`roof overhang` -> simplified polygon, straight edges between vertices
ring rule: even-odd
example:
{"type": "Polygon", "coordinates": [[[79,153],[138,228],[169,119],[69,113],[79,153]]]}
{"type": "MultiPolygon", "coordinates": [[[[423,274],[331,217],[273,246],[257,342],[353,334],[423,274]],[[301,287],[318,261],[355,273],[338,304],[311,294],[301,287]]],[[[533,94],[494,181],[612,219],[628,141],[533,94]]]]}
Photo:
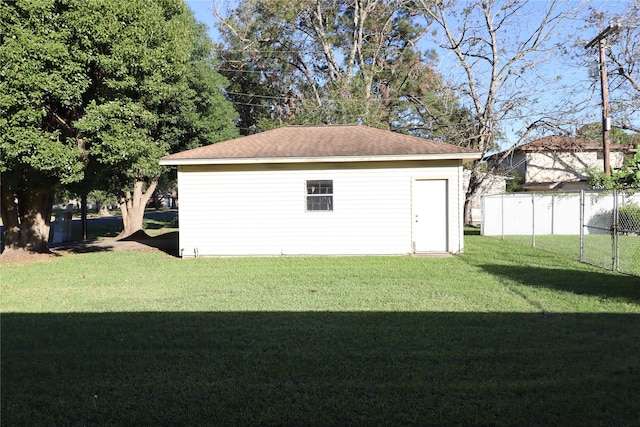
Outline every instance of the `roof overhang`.
{"type": "Polygon", "coordinates": [[[294,163],[335,163],[358,162],[405,161],[423,161],[446,160],[460,160],[465,163],[482,158],[482,153],[471,152],[473,153],[453,153],[431,154],[389,155],[361,156],[338,156],[316,157],[272,157],[250,158],[161,158],[158,163],[163,166],[217,165],[244,164],[271,164],[294,163]]]}

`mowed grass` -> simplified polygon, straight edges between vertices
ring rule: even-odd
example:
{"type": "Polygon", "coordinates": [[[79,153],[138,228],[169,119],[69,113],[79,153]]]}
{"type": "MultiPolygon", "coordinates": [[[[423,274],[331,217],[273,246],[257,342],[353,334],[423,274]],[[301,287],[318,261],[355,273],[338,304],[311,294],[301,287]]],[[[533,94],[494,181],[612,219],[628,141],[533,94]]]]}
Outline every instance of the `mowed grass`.
{"type": "Polygon", "coordinates": [[[41,262],[0,264],[2,343],[2,425],[621,425],[640,424],[640,279],[590,267],[544,251],[478,236],[466,236],[466,254],[445,259],[401,257],[316,257],[176,259],[159,252],[105,252],[62,256],[41,262]]]}
{"type": "MultiPolygon", "coordinates": [[[[580,235],[545,235],[533,236],[515,235],[513,236],[505,236],[504,239],[514,243],[531,246],[565,256],[575,260],[580,260],[580,235]]],[[[611,269],[613,265],[613,255],[614,251],[611,234],[585,234],[584,239],[583,257],[584,262],[604,268],[611,269]]],[[[620,235],[617,241],[617,253],[620,271],[638,276],[640,276],[640,236],[634,235],[620,235]]]]}

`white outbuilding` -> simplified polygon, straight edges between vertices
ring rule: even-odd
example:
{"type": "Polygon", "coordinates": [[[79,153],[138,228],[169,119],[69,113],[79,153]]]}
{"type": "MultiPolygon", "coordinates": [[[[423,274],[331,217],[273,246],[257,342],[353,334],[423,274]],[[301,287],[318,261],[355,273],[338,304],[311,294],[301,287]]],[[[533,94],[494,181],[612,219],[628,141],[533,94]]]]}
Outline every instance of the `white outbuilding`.
{"type": "Polygon", "coordinates": [[[481,154],[462,147],[359,125],[328,125],[324,126],[288,126],[178,153],[161,158],[159,164],[178,167],[179,225],[179,252],[182,257],[258,255],[348,255],[458,253],[463,251],[463,163],[480,158],[481,154]]]}

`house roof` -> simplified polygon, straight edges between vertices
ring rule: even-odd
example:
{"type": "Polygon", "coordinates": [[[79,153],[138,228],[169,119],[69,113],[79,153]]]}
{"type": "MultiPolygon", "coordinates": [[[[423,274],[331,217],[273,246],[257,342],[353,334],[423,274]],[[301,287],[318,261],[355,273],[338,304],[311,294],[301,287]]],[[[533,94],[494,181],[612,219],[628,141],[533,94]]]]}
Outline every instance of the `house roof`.
{"type": "MultiPolygon", "coordinates": [[[[597,151],[602,150],[602,142],[587,138],[564,136],[547,136],[523,145],[517,148],[516,151],[526,151],[530,152],[537,151],[597,151]]],[[[614,143],[610,144],[610,151],[626,151],[633,148],[631,145],[617,144],[614,143]]]]}
{"type": "Polygon", "coordinates": [[[398,133],[382,130],[360,125],[327,125],[323,126],[287,126],[170,155],[160,159],[161,165],[189,165],[204,164],[305,162],[322,161],[335,162],[377,160],[429,160],[450,159],[473,160],[481,157],[481,153],[462,147],[398,133]]]}

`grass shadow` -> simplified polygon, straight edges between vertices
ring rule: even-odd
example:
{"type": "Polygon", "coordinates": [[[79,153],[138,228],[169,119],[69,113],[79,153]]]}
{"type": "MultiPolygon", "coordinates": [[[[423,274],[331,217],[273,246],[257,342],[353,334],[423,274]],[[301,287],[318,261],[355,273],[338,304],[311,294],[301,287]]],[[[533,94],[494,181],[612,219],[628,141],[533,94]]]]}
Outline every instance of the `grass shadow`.
{"type": "Polygon", "coordinates": [[[179,231],[174,231],[155,236],[150,236],[143,232],[138,233],[121,240],[106,239],[102,240],[73,241],[50,244],[49,248],[55,251],[63,251],[71,253],[80,254],[121,250],[136,251],[151,248],[159,250],[171,256],[178,256],[178,243],[179,231]]]}
{"type": "Polygon", "coordinates": [[[151,312],[142,313],[3,313],[2,318],[2,425],[409,425],[631,425],[640,423],[640,358],[640,317],[636,315],[604,314],[569,314],[546,317],[540,314],[512,313],[325,312],[151,312]]]}
{"type": "Polygon", "coordinates": [[[177,227],[173,225],[173,221],[163,221],[145,220],[144,224],[144,228],[147,229],[156,229],[170,228],[177,229],[177,227]]]}
{"type": "Polygon", "coordinates": [[[178,256],[178,245],[179,231],[172,231],[174,232],[169,232],[156,236],[149,236],[144,232],[130,236],[120,241],[135,242],[148,247],[157,249],[171,256],[178,256]]]}
{"type": "MultiPolygon", "coordinates": [[[[112,238],[117,236],[122,230],[122,220],[118,217],[108,217],[104,218],[96,218],[88,221],[87,234],[87,240],[95,240],[101,238],[112,238]]],[[[70,241],[82,241],[82,226],[80,220],[73,220],[71,227],[70,241]]]]}
{"type": "Polygon", "coordinates": [[[62,251],[76,254],[80,254],[102,252],[107,252],[115,250],[115,245],[110,243],[104,243],[108,241],[100,241],[88,240],[86,241],[74,241],[54,243],[49,245],[49,249],[56,251],[62,251]]]}
{"type": "Polygon", "coordinates": [[[555,269],[530,266],[523,266],[492,264],[479,265],[485,271],[492,275],[501,276],[518,282],[524,285],[534,287],[541,287],[569,292],[578,295],[590,295],[605,298],[622,299],[635,304],[640,303],[640,278],[631,276],[613,274],[609,272],[587,271],[568,269],[555,269]]]}
{"type": "Polygon", "coordinates": [[[479,227],[475,227],[467,226],[464,229],[464,235],[467,236],[480,236],[481,234],[481,230],[479,227]]]}

